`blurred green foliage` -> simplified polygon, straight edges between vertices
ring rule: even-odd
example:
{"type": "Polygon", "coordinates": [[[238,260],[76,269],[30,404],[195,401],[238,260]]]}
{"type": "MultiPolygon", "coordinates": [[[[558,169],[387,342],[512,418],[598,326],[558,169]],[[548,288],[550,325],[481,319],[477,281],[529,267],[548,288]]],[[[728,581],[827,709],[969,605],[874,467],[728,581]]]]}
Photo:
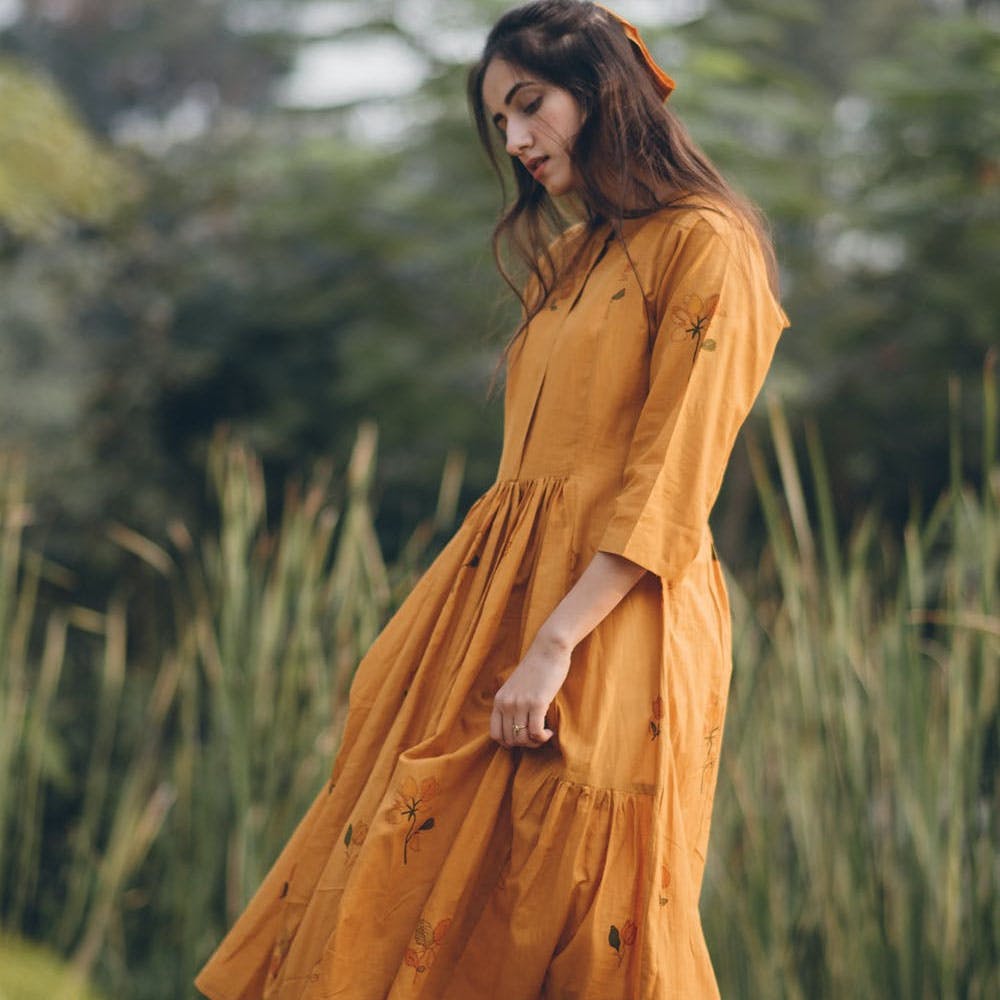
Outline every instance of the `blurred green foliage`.
{"type": "MultiPolygon", "coordinates": [[[[61,5],[28,5],[0,34],[0,47],[59,82],[111,152],[82,137],[68,112],[50,115],[51,89],[19,92],[3,130],[7,143],[33,149],[39,135],[62,150],[59,175],[5,163],[0,179],[20,192],[0,241],[0,443],[30,451],[33,486],[52,549],[73,565],[115,566],[94,529],[112,517],[161,537],[168,512],[196,516],[203,502],[199,470],[214,426],[224,421],[257,449],[275,482],[319,454],[344,459],[358,419],[377,417],[383,434],[380,530],[391,551],[431,500],[446,449],[462,445],[470,455],[466,501],[490,482],[499,448],[499,401],[486,392],[515,313],[492,269],[487,237],[500,200],[467,121],[462,64],[432,44],[449,30],[482,31],[503,4],[468,0],[425,11],[417,4],[246,4],[77,0],[61,5]],[[393,33],[428,60],[428,79],[410,96],[316,108],[284,107],[279,83],[305,44],[363,38],[393,33]],[[47,239],[17,223],[56,182],[63,186],[45,200],[47,239]],[[137,197],[121,200],[121,176],[142,180],[137,197]],[[95,191],[107,222],[95,227],[95,191]]],[[[816,415],[831,449],[831,481],[844,524],[873,493],[900,522],[917,496],[936,496],[944,484],[947,442],[942,369],[976,380],[1000,307],[989,261],[1000,259],[1000,159],[995,94],[1000,58],[992,4],[809,0],[766,4],[719,0],[688,23],[648,28],[649,42],[679,80],[675,107],[728,174],[762,204],[774,225],[791,327],[782,343],[772,381],[794,407],[816,415]]],[[[748,468],[738,459],[716,516],[723,551],[738,563],[752,507],[748,468]]]]}
{"type": "Polygon", "coordinates": [[[0,1000],[99,1000],[99,995],[85,983],[74,977],[72,971],[66,967],[56,952],[47,947],[4,936],[0,938],[0,1000]]]}
{"type": "Polygon", "coordinates": [[[51,237],[60,220],[68,215],[97,224],[106,221],[126,192],[131,178],[124,168],[96,142],[76,118],[60,92],[48,82],[8,58],[0,60],[0,96],[6,112],[0,119],[0,221],[12,233],[25,238],[51,237]]]}

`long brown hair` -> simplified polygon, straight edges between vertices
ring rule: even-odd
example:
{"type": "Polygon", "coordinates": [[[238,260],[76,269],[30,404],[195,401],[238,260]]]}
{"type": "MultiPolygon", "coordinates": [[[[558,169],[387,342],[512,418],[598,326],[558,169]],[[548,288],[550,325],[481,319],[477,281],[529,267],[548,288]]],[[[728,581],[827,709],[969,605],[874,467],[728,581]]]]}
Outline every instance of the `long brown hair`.
{"type": "MultiPolygon", "coordinates": [[[[760,210],[730,186],[661,99],[639,56],[618,22],[597,4],[576,0],[536,0],[505,13],[489,32],[480,60],[468,71],[468,95],[480,140],[499,179],[506,202],[507,190],[498,133],[489,119],[482,92],[484,75],[492,59],[498,58],[572,94],[585,116],[570,153],[580,184],[578,193],[586,236],[608,221],[620,239],[622,220],[673,207],[681,198],[704,197],[710,208],[729,212],[745,221],[755,233],[767,263],[772,290],[777,294],[777,270],[769,231],[760,210]]],[[[515,341],[580,254],[560,270],[550,256],[549,245],[566,227],[567,218],[516,156],[510,158],[517,195],[496,224],[491,241],[498,270],[524,306],[524,319],[510,341],[515,341]],[[526,299],[523,278],[533,278],[535,293],[526,299]],[[522,273],[508,263],[510,250],[522,273]]],[[[586,238],[579,243],[579,254],[586,248],[586,238]]]]}

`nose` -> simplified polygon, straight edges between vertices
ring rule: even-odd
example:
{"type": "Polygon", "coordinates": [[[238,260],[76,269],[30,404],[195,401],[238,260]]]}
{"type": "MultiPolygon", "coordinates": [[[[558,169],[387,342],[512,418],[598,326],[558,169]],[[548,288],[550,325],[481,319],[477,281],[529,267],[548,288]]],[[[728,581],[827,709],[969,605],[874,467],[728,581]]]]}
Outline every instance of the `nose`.
{"type": "Polygon", "coordinates": [[[525,123],[513,119],[508,121],[506,135],[506,150],[510,156],[516,157],[529,147],[531,141],[530,132],[525,123]]]}

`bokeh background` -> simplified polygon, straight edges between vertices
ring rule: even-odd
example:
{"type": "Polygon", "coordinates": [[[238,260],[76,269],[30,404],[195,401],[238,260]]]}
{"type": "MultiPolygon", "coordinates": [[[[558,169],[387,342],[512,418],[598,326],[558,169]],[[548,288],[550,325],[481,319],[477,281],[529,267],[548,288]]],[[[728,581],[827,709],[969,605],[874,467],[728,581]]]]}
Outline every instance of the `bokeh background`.
{"type": "MultiPolygon", "coordinates": [[[[463,75],[504,3],[476,0],[0,0],[0,997],[193,998],[191,978],[254,889],[331,766],[355,662],[474,498],[492,481],[500,444],[500,398],[488,388],[516,312],[494,271],[488,243],[501,195],[472,134],[463,75]]],[[[725,998],[943,998],[1000,996],[1000,785],[996,356],[1000,335],[1000,3],[947,0],[619,0],[615,9],[636,23],[679,86],[671,102],[724,173],[763,207],[773,226],[790,320],[765,392],[737,446],[713,522],[734,597],[736,660],[702,913],[725,998]]]]}

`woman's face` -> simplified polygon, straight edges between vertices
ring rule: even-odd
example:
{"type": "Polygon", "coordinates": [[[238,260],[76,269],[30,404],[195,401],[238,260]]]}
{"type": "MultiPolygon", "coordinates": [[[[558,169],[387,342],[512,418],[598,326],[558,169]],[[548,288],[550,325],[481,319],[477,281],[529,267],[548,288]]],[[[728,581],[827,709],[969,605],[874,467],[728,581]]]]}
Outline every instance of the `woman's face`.
{"type": "Polygon", "coordinates": [[[570,155],[574,140],[585,118],[580,107],[571,93],[498,58],[493,58],[484,74],[482,92],[488,115],[504,137],[507,153],[519,160],[538,182],[544,185],[550,196],[563,195],[575,189],[578,179],[570,155]]]}

